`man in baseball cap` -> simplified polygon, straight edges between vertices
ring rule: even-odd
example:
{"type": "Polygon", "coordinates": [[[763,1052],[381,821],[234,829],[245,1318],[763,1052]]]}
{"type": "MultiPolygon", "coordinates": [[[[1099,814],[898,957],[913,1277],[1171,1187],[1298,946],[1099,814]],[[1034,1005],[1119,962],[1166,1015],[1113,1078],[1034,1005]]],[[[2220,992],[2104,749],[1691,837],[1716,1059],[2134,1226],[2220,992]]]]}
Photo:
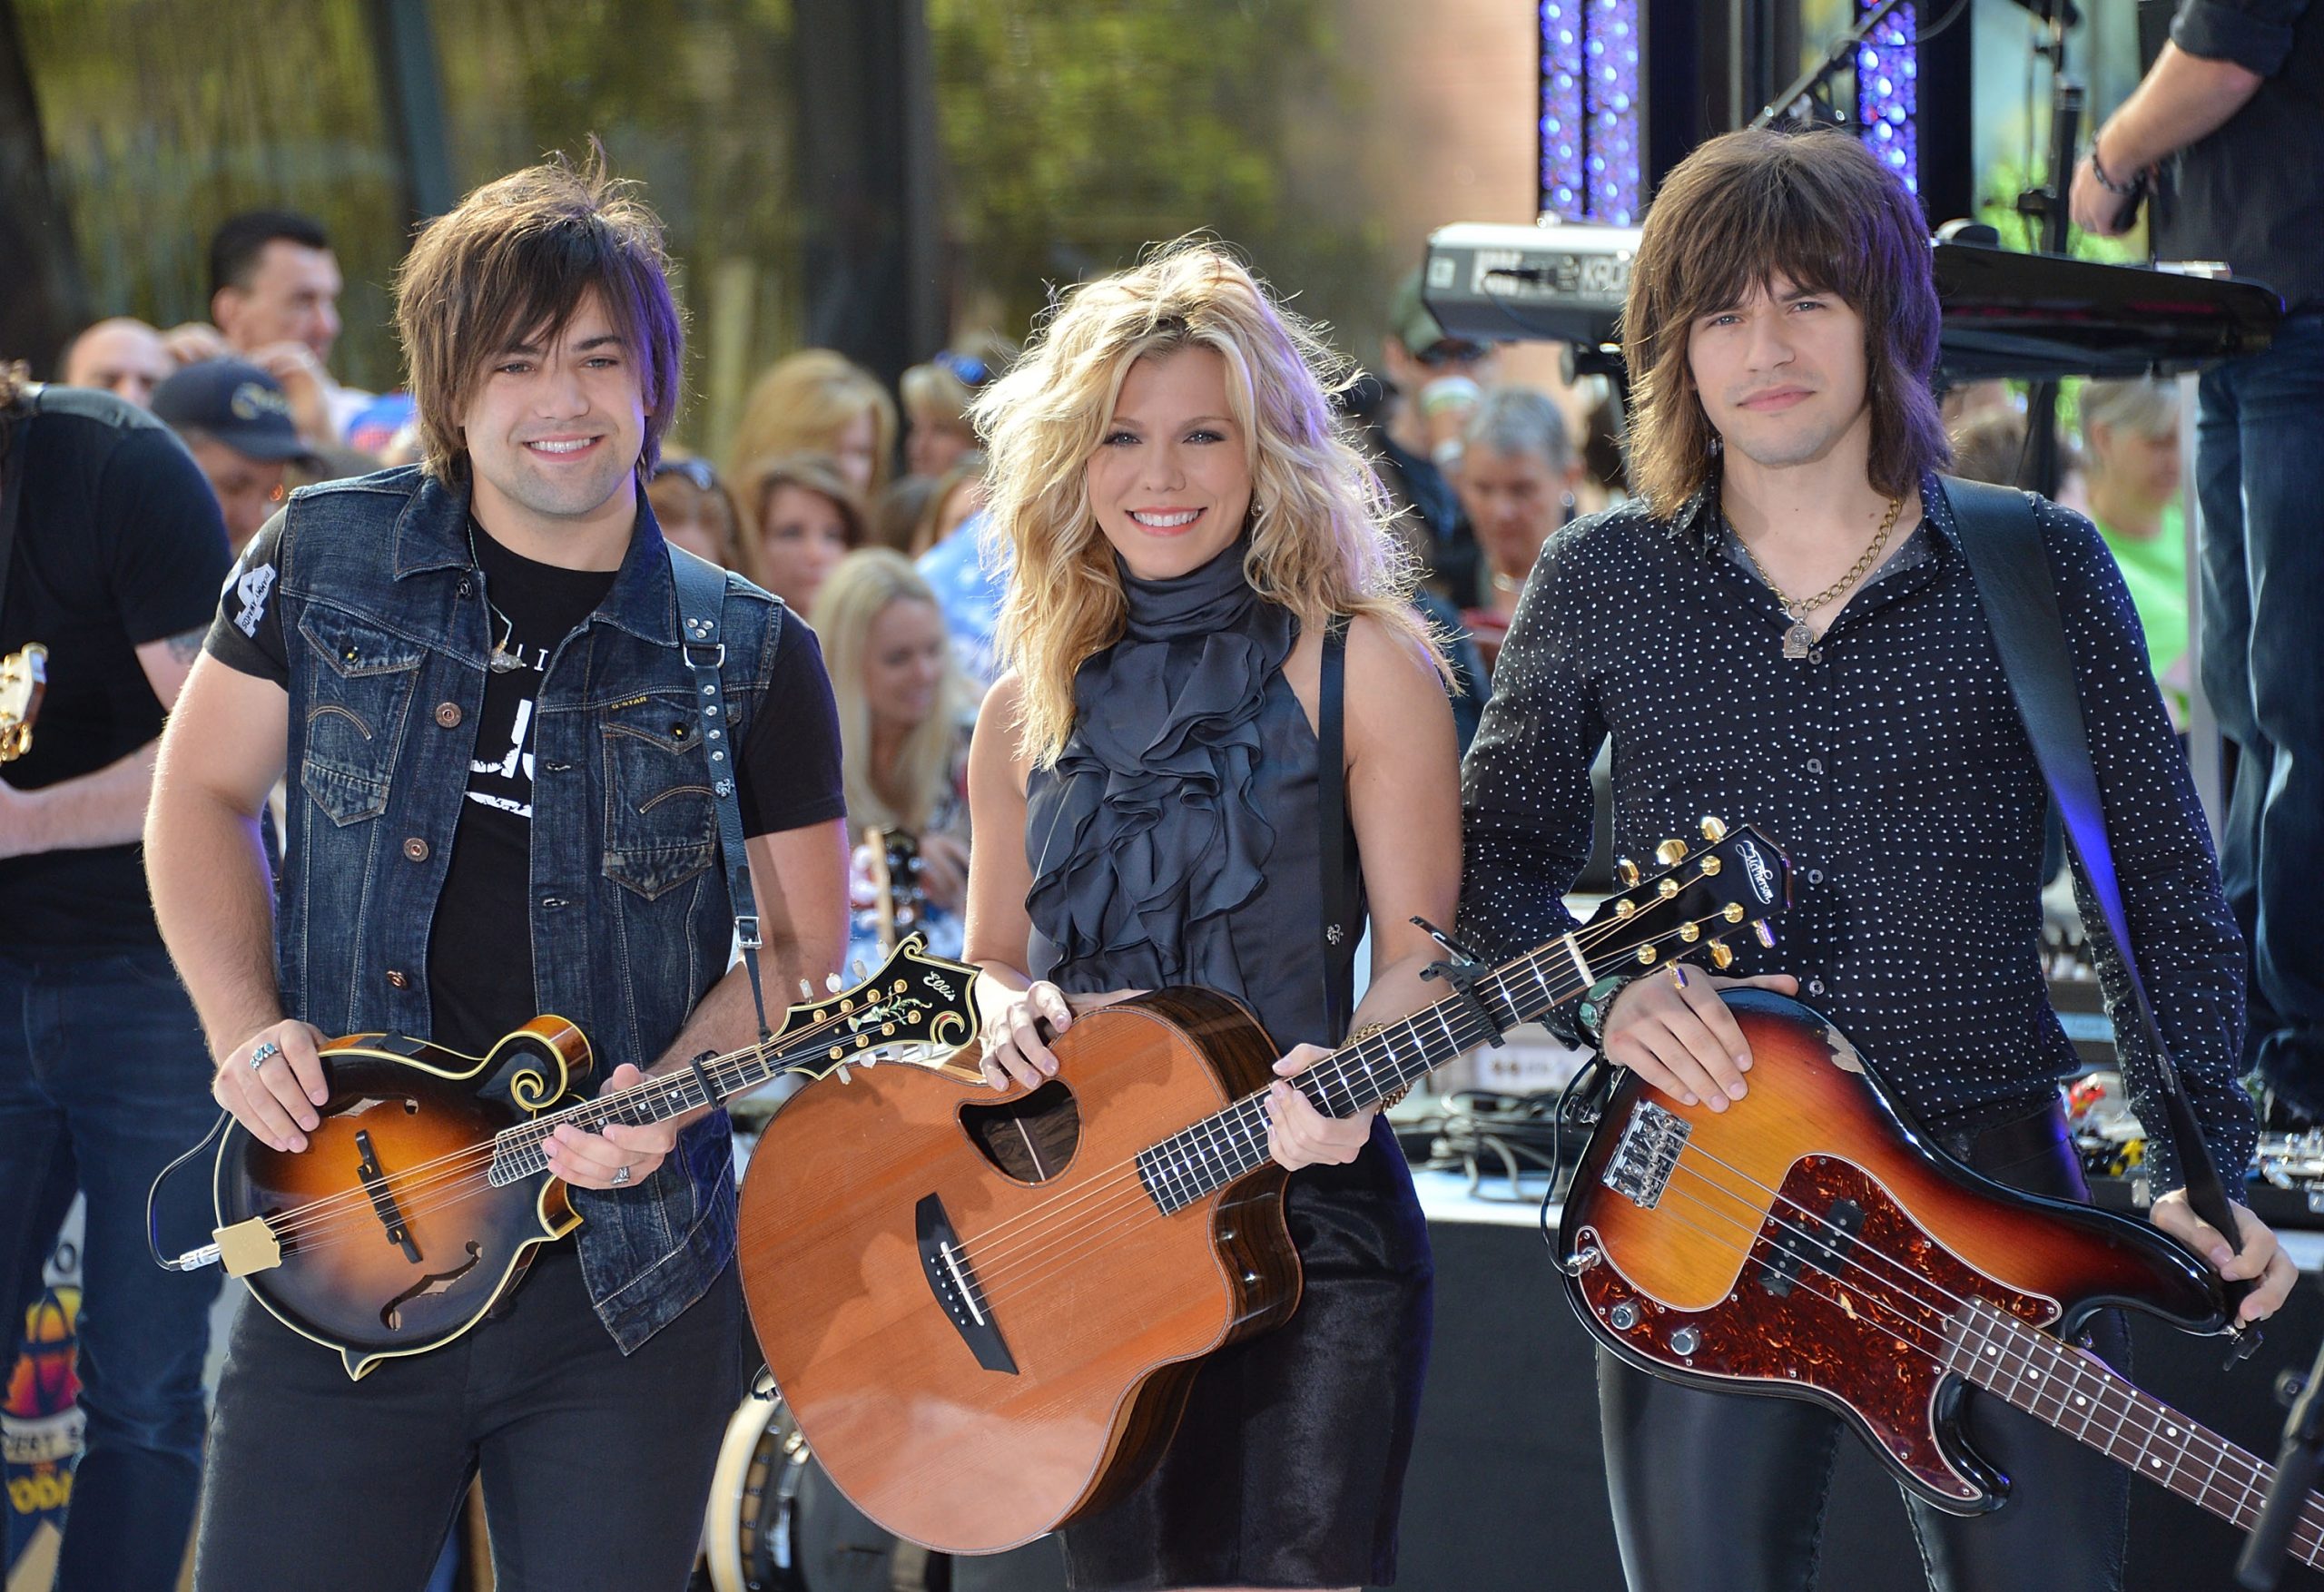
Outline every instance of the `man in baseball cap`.
{"type": "Polygon", "coordinates": [[[283,387],[271,374],[241,359],[222,358],[186,366],[153,391],[152,411],[172,427],[190,450],[216,494],[230,535],[238,545],[254,535],[281,502],[285,464],[310,456],[300,438],[283,387]]]}

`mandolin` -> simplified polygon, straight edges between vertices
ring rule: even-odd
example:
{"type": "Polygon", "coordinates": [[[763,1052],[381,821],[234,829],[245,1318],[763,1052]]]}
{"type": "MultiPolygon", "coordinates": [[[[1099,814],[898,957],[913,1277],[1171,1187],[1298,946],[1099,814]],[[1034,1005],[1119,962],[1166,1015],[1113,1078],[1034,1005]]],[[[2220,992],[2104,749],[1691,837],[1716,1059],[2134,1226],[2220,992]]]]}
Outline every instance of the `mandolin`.
{"type": "Polygon", "coordinates": [[[838,1074],[907,1046],[956,1048],[974,1035],[973,968],[924,955],[916,938],[899,948],[876,974],[850,989],[789,1008],[780,1030],[763,1042],[584,1101],[572,1094],[593,1063],[580,1029],[553,1015],[534,1018],[478,1059],[411,1037],[369,1033],[335,1039],[320,1050],[330,1093],[304,1152],[276,1152],[229,1118],[214,1165],[215,1242],[174,1263],[181,1270],[220,1262],[290,1329],[340,1351],[350,1377],[359,1380],[383,1360],[437,1348],[471,1329],[520,1275],[534,1249],[579,1226],[566,1184],[548,1172],[543,1145],[558,1125],[647,1124],[716,1106],[783,1073],[838,1074]]]}
{"type": "MultiPolygon", "coordinates": [[[[971,1555],[1009,1549],[1102,1506],[1143,1479],[1173,1433],[1201,1356],[1287,1319],[1300,1298],[1300,1268],[1280,1207],[1285,1173],[1270,1158],[1264,1096],[1282,1050],[1241,1005],[1209,990],[1159,990],[1086,1014],[1051,1042],[1059,1073],[1038,1087],[1004,1090],[917,1069],[884,1068],[844,1088],[819,1080],[787,1101],[753,1155],[741,1200],[743,1282],[767,1363],[805,1440],[848,1500],[884,1528],[935,1550],[971,1555]]],[[[1347,1044],[1293,1081],[1325,1114],[1352,1116],[1512,1025],[1531,1020],[1608,973],[1692,953],[1726,966],[1738,932],[1773,941],[1766,919],[1788,902],[1788,864],[1767,837],[1710,820],[1699,855],[1673,840],[1657,852],[1667,870],[1604,902],[1585,926],[1498,968],[1440,963],[1454,992],[1378,1034],[1347,1044]]]]}
{"type": "MultiPolygon", "coordinates": [[[[1905,1122],[1875,1073],[1837,1029],[1798,1003],[1761,989],[1723,991],[1755,1058],[1747,1096],[1722,1113],[1684,1105],[1620,1072],[1569,1193],[1556,1242],[1570,1296],[1590,1333],[1620,1358],[1654,1375],[1699,1387],[1810,1400],[1840,1412],[1907,1489],[1935,1506],[1964,1515],[2000,1507],[2009,1482],[1965,1444],[1959,1420],[1964,1389],[1980,1388],[2240,1528],[2255,1525],[2274,1468],[2163,1405],[2069,1339],[2096,1310],[2127,1304],[2193,1332],[2221,1332],[2230,1318],[2220,1280],[2193,1254],[2148,1222],[2004,1188],[1936,1154],[1905,1122]]],[[[2324,1499],[2309,1495],[2290,1538],[2294,1555],[2324,1567],[2324,1499]]]]}

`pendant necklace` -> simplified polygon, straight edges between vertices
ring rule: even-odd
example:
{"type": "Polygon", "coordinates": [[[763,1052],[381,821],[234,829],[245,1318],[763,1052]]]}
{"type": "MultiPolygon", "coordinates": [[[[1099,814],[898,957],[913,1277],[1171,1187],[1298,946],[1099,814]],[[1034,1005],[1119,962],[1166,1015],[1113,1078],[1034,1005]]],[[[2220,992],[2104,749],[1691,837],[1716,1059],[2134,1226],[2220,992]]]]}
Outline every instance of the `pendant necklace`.
{"type": "Polygon", "coordinates": [[[1810,598],[1796,600],[1786,595],[1768,575],[1749,546],[1739,536],[1736,538],[1751,566],[1775,597],[1780,609],[1791,622],[1782,638],[1783,657],[1796,662],[1807,658],[1817,637],[1807,623],[1807,615],[1839,597],[1868,572],[1888,538],[1901,513],[1903,499],[1893,497],[1876,536],[1856,562],[1839,580],[1810,598]]]}
{"type": "Polygon", "coordinates": [[[494,604],[483,586],[483,576],[474,538],[474,528],[472,523],[468,533],[472,562],[478,568],[479,579],[479,593],[486,604],[490,618],[498,620],[503,628],[499,639],[493,641],[487,663],[489,671],[497,674],[514,672],[525,667],[520,658],[511,654],[508,649],[513,641],[513,621],[494,604]]]}

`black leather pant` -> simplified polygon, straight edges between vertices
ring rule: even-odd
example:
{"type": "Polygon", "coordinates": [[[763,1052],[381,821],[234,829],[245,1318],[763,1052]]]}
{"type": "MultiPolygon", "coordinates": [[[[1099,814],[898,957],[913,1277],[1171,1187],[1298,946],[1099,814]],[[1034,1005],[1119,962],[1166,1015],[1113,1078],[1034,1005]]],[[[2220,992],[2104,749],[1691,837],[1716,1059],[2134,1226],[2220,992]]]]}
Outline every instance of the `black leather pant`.
{"type": "MultiPolygon", "coordinates": [[[[1806,1400],[1705,1391],[1658,1380],[1600,1352],[1601,1428],[1617,1535],[1630,1592],[1807,1592],[1815,1586],[1826,1497],[1843,1419],[1806,1400]]],[[[2002,1508],[1975,1518],[1953,1516],[1906,1495],[1911,1524],[1930,1585],[1937,1592],[2120,1592],[2130,1479],[2115,1463],[1984,1392],[1968,1391],[1963,1417],[1966,1440],[2013,1484],[2002,1508]]],[[[1940,1140],[1955,1156],[1997,1181],[2024,1191],[2087,1202],[2088,1192],[2062,1122],[2048,1132],[2021,1120],[1969,1139],[1940,1140]]],[[[2093,1322],[2093,1347],[2110,1365],[2128,1371],[2127,1337],[2119,1315],[2109,1311],[2093,1322]]]]}

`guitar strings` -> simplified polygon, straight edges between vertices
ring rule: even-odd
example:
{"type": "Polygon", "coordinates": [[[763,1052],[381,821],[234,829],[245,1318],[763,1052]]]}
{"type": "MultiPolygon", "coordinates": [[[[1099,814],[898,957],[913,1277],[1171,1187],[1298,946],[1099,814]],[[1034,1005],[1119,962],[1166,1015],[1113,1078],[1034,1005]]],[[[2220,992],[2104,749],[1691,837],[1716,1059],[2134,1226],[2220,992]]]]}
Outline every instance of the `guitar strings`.
{"type": "MultiPolygon", "coordinates": [[[[2152,1422],[2173,1423],[2188,1434],[2181,1449],[2191,1449],[2193,1438],[2206,1438],[2220,1452],[2211,1457],[2211,1477],[2201,1486],[2194,1502],[2215,1489],[2226,1491],[2220,1484],[2227,1462],[2232,1460],[2245,1474],[2238,1482],[2247,1496],[2238,1503],[2235,1522],[2240,1526],[2244,1512],[2258,1513],[2248,1495],[2263,1488],[2273,1470],[2251,1455],[2214,1434],[2203,1430],[2109,1368],[2073,1352],[2050,1336],[1996,1309],[1990,1319],[2006,1326],[2015,1340],[2009,1357],[2032,1371],[2034,1361],[2029,1343],[2039,1345],[2053,1357],[2053,1364],[2069,1367],[2073,1377],[2071,1387],[2078,1392],[2095,1383],[2098,1410],[2116,1421],[2112,1433],[2123,1434],[2125,1418],[2138,1413],[2152,1422]],[[2110,1396],[2123,1400],[2119,1409],[2110,1402],[2110,1396]]],[[[1668,1218],[1702,1235],[1711,1243],[1748,1260],[1758,1230],[1715,1210],[1707,1202],[1683,1190],[1677,1190],[1680,1196],[1748,1235],[1741,1248],[1671,1213],[1668,1218]]],[[[1904,1333],[1852,1310],[1847,1302],[1811,1286],[1806,1290],[1824,1302],[1887,1335],[1910,1351],[1935,1361],[1950,1374],[1966,1376],[1945,1365],[1945,1357],[1905,1337],[1904,1333]]],[[[2318,1511],[2324,1500],[2312,1495],[2303,1510],[2300,1529],[2312,1535],[2303,1539],[2303,1553],[2324,1545],[2324,1514],[2318,1511]]],[[[1912,1282],[1925,1284],[1951,1298],[1959,1298],[1935,1281],[1910,1269],[1874,1245],[1864,1245],[1864,1252],[1896,1264],[1912,1282]]],[[[1827,1233],[1811,1233],[1769,1212],[1770,1223],[1831,1253],[1827,1233]]],[[[1892,1302],[1867,1295],[1865,1303],[1887,1312],[1915,1332],[1925,1333],[1933,1330],[1927,1323],[1912,1320],[1892,1302]]],[[[1735,1193],[1695,1168],[1688,1168],[1694,1177],[1748,1210],[1758,1210],[1758,1203],[1735,1193]]],[[[1913,1297],[1896,1282],[1873,1277],[1879,1286],[1904,1295],[1915,1310],[1941,1316],[1936,1307],[1913,1297]]],[[[1846,1288],[1848,1280],[1827,1264],[1802,1256],[1803,1268],[1819,1273],[1846,1288]]],[[[2085,1418],[2079,1439],[2086,1443],[2098,1416],[2085,1418]]],[[[2180,1472],[2177,1461],[2158,1479],[2166,1484],[2180,1472]]],[[[1715,1165],[1737,1171],[1718,1157],[1699,1152],[1715,1165]]],[[[1738,1171],[1745,1184],[1765,1189],[1766,1185],[1738,1171]]],[[[2093,1444],[2116,1459],[2110,1443],[2093,1444]]],[[[1986,1389],[1993,1396],[2009,1401],[1997,1390],[1986,1389]]],[[[2141,1457],[2154,1437],[2150,1430],[2141,1457]]],[[[1979,1302],[1965,1302],[1972,1315],[1975,1305],[1979,1302]]],[[[2051,1422],[2063,1431],[2062,1422],[2051,1422]]],[[[1780,1194],[1784,1203],[1796,1204],[1780,1194]]]]}

